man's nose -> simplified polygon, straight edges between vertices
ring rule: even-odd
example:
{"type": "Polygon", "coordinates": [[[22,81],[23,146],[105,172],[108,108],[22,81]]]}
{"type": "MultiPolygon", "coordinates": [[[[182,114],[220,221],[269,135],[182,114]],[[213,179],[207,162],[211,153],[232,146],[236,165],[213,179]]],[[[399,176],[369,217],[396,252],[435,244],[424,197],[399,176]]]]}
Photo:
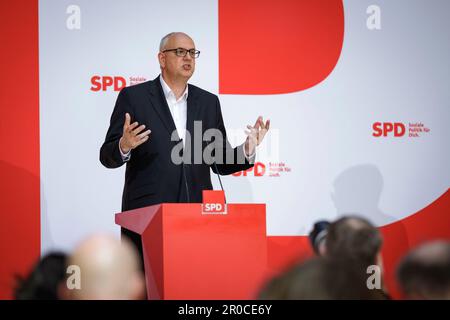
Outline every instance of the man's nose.
{"type": "Polygon", "coordinates": [[[190,61],[194,59],[191,57],[189,52],[186,52],[188,53],[184,56],[183,60],[185,60],[190,61]]]}

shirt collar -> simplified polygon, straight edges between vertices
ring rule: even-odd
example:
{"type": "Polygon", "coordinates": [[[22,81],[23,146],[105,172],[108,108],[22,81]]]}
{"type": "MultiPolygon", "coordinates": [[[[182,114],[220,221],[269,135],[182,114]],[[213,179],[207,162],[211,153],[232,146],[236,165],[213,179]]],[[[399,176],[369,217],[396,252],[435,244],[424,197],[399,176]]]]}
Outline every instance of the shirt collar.
{"type": "MultiPolygon", "coordinates": [[[[164,80],[161,74],[160,76],[160,80],[164,94],[165,98],[168,99],[168,97],[172,95],[175,99],[175,96],[172,90],[164,80]]],[[[182,95],[178,101],[182,99],[186,99],[187,101],[188,95],[188,85],[186,85],[186,88],[182,95]]]]}

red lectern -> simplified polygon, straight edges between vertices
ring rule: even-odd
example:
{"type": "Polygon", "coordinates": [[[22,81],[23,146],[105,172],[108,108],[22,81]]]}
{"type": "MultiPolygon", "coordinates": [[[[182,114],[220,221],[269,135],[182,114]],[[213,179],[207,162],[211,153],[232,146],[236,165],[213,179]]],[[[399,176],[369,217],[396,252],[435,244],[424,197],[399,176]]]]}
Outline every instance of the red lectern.
{"type": "Polygon", "coordinates": [[[149,299],[254,299],[265,278],[267,261],[265,204],[228,204],[221,213],[205,211],[205,204],[164,203],[116,214],[116,224],[141,235],[147,286],[147,295],[149,299]]]}

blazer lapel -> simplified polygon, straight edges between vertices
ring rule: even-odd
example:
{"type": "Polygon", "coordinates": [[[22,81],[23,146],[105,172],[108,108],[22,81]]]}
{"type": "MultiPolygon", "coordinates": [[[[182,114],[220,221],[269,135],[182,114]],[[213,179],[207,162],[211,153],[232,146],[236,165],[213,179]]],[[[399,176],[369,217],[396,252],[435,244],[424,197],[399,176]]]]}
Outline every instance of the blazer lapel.
{"type": "Polygon", "coordinates": [[[158,75],[158,77],[149,83],[149,88],[150,98],[151,104],[155,111],[158,115],[161,121],[171,136],[174,130],[178,141],[180,139],[176,131],[176,127],[171,114],[161,86],[160,80],[158,75]]]}
{"type": "Polygon", "coordinates": [[[193,142],[194,136],[194,121],[197,120],[197,117],[200,110],[200,106],[197,102],[197,92],[194,87],[189,85],[189,89],[187,103],[187,118],[186,129],[190,134],[192,140],[193,142]]]}

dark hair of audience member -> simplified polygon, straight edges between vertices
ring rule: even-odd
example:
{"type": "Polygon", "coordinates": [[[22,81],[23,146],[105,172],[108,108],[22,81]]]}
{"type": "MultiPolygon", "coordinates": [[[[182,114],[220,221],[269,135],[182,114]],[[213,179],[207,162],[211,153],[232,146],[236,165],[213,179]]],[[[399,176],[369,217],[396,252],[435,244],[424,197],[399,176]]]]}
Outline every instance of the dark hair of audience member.
{"type": "Polygon", "coordinates": [[[18,283],[14,295],[16,300],[58,300],[58,287],[61,281],[64,279],[66,271],[66,262],[67,258],[66,254],[58,252],[48,254],[40,259],[34,267],[30,274],[25,278],[18,278],[18,283]]]}
{"type": "Polygon", "coordinates": [[[450,299],[450,242],[437,241],[425,244],[415,249],[403,258],[398,267],[397,272],[397,278],[404,294],[409,299],[450,299]]]}
{"type": "Polygon", "coordinates": [[[346,216],[337,220],[329,225],[328,230],[326,244],[326,250],[327,256],[352,261],[355,263],[359,263],[367,268],[368,266],[377,264],[377,258],[382,246],[382,238],[379,230],[366,219],[356,216],[346,216]]]}

